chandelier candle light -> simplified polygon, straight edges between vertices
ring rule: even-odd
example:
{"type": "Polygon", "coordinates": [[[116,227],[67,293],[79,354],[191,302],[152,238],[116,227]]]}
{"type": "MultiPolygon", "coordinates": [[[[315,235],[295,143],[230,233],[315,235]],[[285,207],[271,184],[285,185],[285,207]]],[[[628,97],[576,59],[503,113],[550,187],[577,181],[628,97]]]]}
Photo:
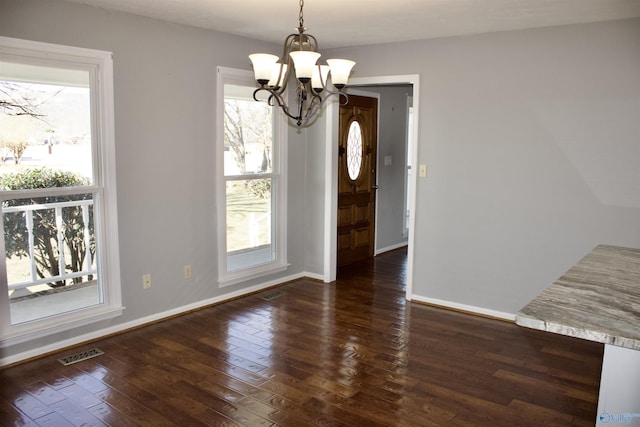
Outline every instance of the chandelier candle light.
{"type": "Polygon", "coordinates": [[[298,33],[290,34],[285,40],[282,58],[282,62],[278,62],[279,58],[275,55],[260,53],[248,55],[254,67],[255,78],[260,87],[254,91],[253,98],[258,101],[257,94],[263,91],[268,93],[267,103],[272,106],[278,105],[286,115],[297,122],[297,126],[306,125],[315,115],[329,95],[348,96],[341,90],[346,86],[350,72],[356,62],[343,59],[327,59],[327,65],[317,64],[321,55],[318,51],[318,44],[316,38],[312,35],[305,33],[303,14],[304,0],[300,0],[299,25],[297,29],[298,33]],[[297,103],[295,111],[291,111],[286,102],[284,95],[292,70],[295,70],[297,103]],[[331,82],[337,91],[330,90],[328,84],[329,72],[331,76],[331,82]]]}

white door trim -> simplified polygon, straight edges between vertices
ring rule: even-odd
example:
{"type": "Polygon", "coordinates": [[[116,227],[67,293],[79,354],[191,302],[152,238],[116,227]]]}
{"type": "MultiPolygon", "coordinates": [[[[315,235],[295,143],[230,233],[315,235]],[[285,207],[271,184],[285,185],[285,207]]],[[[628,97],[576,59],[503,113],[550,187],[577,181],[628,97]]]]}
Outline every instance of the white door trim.
{"type": "MultiPolygon", "coordinates": [[[[325,196],[325,230],[330,231],[325,235],[324,282],[335,282],[337,269],[337,241],[336,237],[337,221],[337,169],[338,147],[336,142],[338,137],[338,105],[331,103],[327,109],[327,132],[325,168],[327,186],[325,196]]],[[[350,79],[349,87],[396,84],[413,84],[414,110],[413,137],[410,143],[413,149],[412,165],[418,165],[418,135],[420,90],[419,83],[420,77],[417,73],[409,75],[401,75],[362,77],[350,79]]],[[[410,184],[409,192],[412,196],[412,201],[410,209],[410,223],[408,239],[407,281],[406,290],[406,299],[411,300],[413,284],[413,267],[415,239],[415,221],[417,174],[413,174],[410,184]]]]}

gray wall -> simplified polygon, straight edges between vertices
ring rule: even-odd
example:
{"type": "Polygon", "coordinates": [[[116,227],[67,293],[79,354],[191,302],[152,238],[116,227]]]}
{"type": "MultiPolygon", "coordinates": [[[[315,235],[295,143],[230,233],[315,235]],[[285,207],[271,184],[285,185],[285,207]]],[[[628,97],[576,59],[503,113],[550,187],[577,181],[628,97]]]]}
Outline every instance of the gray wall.
{"type": "Polygon", "coordinates": [[[356,89],[379,94],[379,129],[377,154],[378,158],[377,181],[379,187],[376,197],[376,252],[382,252],[388,249],[392,249],[407,243],[407,237],[403,235],[404,229],[405,207],[405,186],[407,138],[407,98],[412,95],[414,89],[410,86],[363,86],[356,89]],[[391,165],[385,165],[385,156],[390,156],[392,161],[391,165]]]}
{"type": "Polygon", "coordinates": [[[598,243],[640,247],[640,19],[590,24],[332,50],[331,56],[351,58],[357,62],[354,77],[420,74],[419,162],[429,165],[429,177],[418,179],[413,290],[415,295],[513,314],[598,243]]]}
{"type": "MultiPolygon", "coordinates": [[[[115,116],[120,254],[124,315],[111,321],[92,325],[7,349],[0,349],[0,356],[8,356],[93,331],[142,318],[254,285],[258,280],[220,289],[217,283],[217,240],[214,185],[215,176],[216,66],[251,69],[247,54],[260,50],[277,52],[281,47],[257,41],[59,1],[32,0],[14,1],[0,0],[0,35],[46,42],[111,51],[114,56],[115,116]],[[153,285],[150,290],[143,290],[141,278],[144,273],[151,273],[153,285]],[[182,268],[187,264],[192,265],[194,278],[185,284],[182,268]]],[[[287,159],[291,184],[288,210],[290,235],[288,243],[290,268],[275,278],[303,272],[305,250],[302,236],[304,200],[299,195],[304,193],[304,163],[287,159]]],[[[294,158],[304,157],[304,147],[293,133],[288,152],[294,158]]]]}

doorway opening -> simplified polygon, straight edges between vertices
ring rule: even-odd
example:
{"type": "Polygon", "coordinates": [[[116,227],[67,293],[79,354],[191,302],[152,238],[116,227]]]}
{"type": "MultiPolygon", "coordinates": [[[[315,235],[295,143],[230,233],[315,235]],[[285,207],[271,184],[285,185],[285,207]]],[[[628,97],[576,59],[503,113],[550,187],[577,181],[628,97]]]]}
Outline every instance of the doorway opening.
{"type": "MultiPolygon", "coordinates": [[[[411,172],[410,166],[417,164],[417,146],[419,107],[419,75],[400,75],[398,76],[386,76],[355,78],[350,79],[350,89],[357,91],[363,89],[368,90],[372,88],[390,88],[402,86],[410,88],[411,98],[411,120],[407,120],[404,126],[408,136],[399,143],[405,144],[405,153],[406,159],[390,154],[385,154],[378,149],[378,179],[381,173],[380,167],[393,166],[395,162],[401,165],[406,164],[402,172],[396,178],[403,181],[402,201],[395,207],[401,210],[400,219],[401,228],[400,233],[406,233],[406,243],[401,243],[398,247],[407,246],[407,277],[406,298],[410,301],[412,293],[412,270],[414,241],[416,174],[411,172]]],[[[339,163],[338,146],[334,143],[338,138],[338,111],[336,107],[333,112],[329,112],[329,118],[327,122],[327,132],[328,140],[326,164],[327,192],[325,208],[326,230],[337,230],[338,224],[338,167],[339,163]],[[329,144],[335,144],[332,148],[329,144]]],[[[337,234],[327,235],[325,243],[324,281],[329,282],[336,280],[338,261],[337,253],[338,249],[337,234]]],[[[395,248],[381,243],[383,226],[378,226],[376,233],[376,244],[382,252],[395,248]]],[[[378,195],[377,205],[381,207],[380,196],[380,189],[378,195]]],[[[402,109],[408,109],[408,101],[402,109]]],[[[373,185],[380,185],[378,181],[373,185]]],[[[383,110],[380,115],[386,114],[383,110]]]]}

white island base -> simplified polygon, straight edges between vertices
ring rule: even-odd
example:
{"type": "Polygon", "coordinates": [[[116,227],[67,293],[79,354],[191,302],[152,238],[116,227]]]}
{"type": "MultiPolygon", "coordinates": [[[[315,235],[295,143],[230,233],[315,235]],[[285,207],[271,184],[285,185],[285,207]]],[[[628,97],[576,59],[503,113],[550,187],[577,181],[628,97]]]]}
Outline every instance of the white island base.
{"type": "Polygon", "coordinates": [[[640,427],[640,351],[607,344],[605,345],[602,368],[596,425],[599,427],[621,425],[640,427]]]}

